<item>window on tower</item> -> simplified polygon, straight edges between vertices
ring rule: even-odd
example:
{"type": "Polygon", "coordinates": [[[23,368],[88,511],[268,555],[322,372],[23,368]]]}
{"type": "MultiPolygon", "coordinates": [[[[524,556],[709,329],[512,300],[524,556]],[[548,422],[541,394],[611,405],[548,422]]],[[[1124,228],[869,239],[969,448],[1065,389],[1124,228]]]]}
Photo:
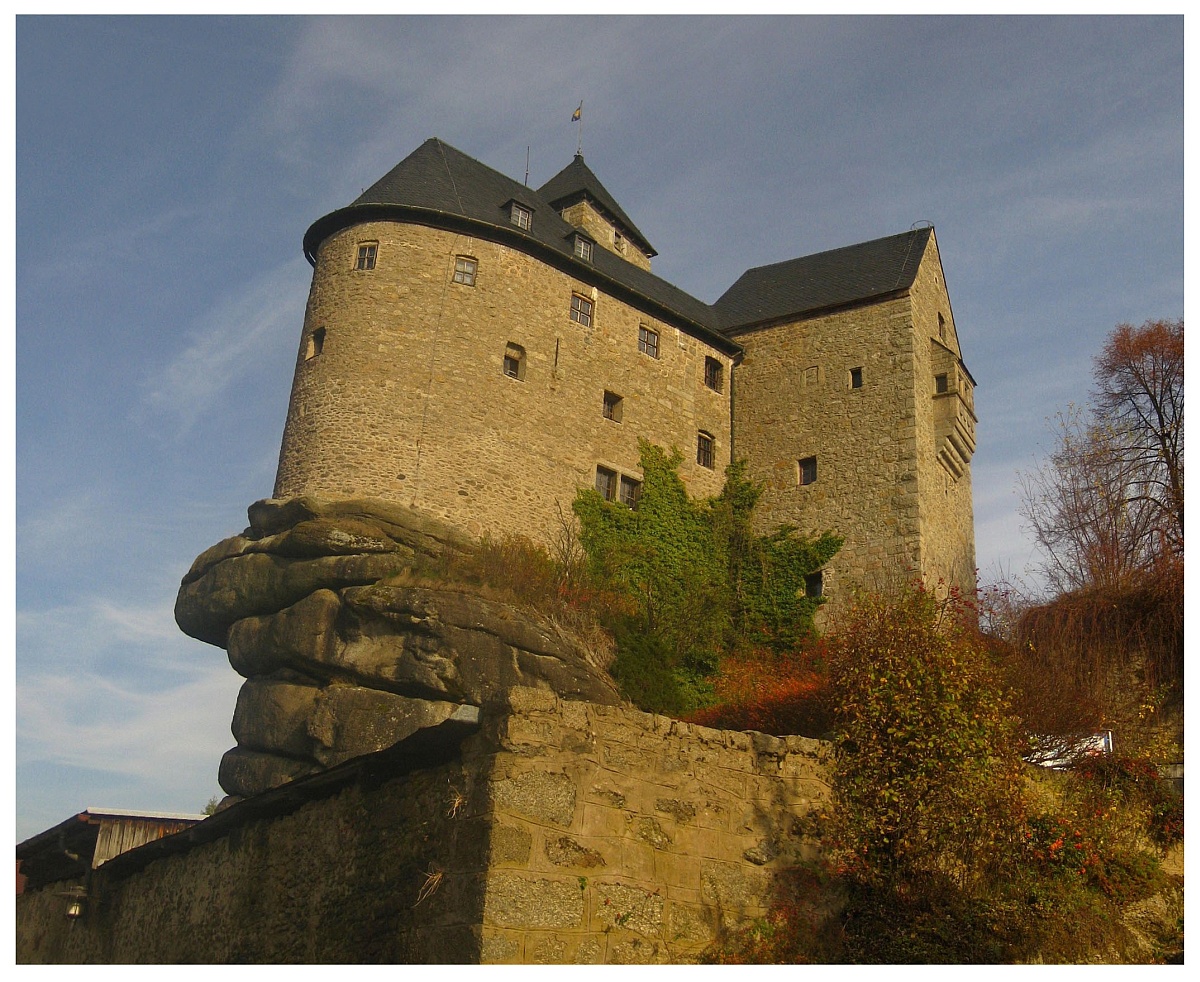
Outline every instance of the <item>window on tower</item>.
{"type": "Polygon", "coordinates": [[[453,281],[468,286],[474,286],[475,282],[477,267],[477,261],[473,258],[459,255],[456,259],[453,281]]]}
{"type": "Polygon", "coordinates": [[[378,250],[378,243],[372,242],[370,243],[361,243],[358,247],[356,263],[355,269],[365,271],[375,269],[378,250]]]}
{"type": "Polygon", "coordinates": [[[656,332],[641,325],[639,328],[639,334],[638,343],[639,351],[654,358],[658,358],[659,354],[659,336],[656,332]]]}
{"type": "Polygon", "coordinates": [[[577,294],[573,294],[571,299],[570,318],[585,327],[591,326],[594,306],[591,301],[577,294]]]}
{"type": "Polygon", "coordinates": [[[526,359],[526,352],[522,346],[509,342],[506,347],[503,359],[503,374],[511,378],[523,381],[525,377],[526,359]]]}
{"type": "Polygon", "coordinates": [[[723,367],[720,361],[711,357],[705,357],[704,377],[705,385],[709,388],[718,392],[722,391],[723,383],[723,367]]]}

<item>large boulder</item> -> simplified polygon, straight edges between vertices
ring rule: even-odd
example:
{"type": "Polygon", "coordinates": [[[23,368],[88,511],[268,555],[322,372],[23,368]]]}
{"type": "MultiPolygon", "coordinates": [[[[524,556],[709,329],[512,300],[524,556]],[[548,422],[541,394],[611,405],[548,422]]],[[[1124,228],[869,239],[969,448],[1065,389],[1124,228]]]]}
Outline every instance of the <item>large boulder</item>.
{"type": "Polygon", "coordinates": [[[250,527],[202,553],[182,580],[176,604],[176,620],[187,634],[227,649],[230,663],[247,680],[239,696],[232,729],[239,744],[222,761],[219,780],[228,794],[243,797],[391,745],[419,729],[440,724],[463,705],[480,706],[516,687],[544,688],[564,697],[612,705],[620,702],[614,685],[584,644],[526,605],[489,596],[453,578],[454,561],[475,546],[429,517],[392,503],[364,500],[329,502],[306,498],[259,501],[249,509],[250,527]]]}

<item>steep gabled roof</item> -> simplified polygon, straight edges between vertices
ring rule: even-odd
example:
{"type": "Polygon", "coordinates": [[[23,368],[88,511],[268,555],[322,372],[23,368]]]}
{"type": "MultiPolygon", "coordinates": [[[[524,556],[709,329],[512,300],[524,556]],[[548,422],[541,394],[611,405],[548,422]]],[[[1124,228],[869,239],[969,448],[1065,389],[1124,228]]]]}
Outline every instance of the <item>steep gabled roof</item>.
{"type": "Polygon", "coordinates": [[[586,164],[582,155],[577,153],[570,164],[538,189],[539,195],[558,210],[585,199],[590,200],[603,213],[614,222],[627,237],[633,239],[645,254],[652,257],[657,253],[586,164]]]}
{"type": "Polygon", "coordinates": [[[896,235],[749,270],[740,277],[714,304],[726,332],[880,297],[911,288],[933,229],[925,227],[896,235]]]}
{"type": "Polygon", "coordinates": [[[591,262],[574,256],[575,227],[564,221],[546,197],[432,137],[359,196],[352,204],[316,220],[304,236],[304,253],[313,264],[321,242],[339,230],[364,222],[398,220],[463,231],[527,250],[582,280],[660,312],[657,316],[680,325],[722,350],[736,353],[737,345],[722,335],[715,309],[678,288],[603,248],[594,250],[591,262]],[[525,230],[512,225],[508,206],[514,199],[533,211],[532,228],[525,230]]]}

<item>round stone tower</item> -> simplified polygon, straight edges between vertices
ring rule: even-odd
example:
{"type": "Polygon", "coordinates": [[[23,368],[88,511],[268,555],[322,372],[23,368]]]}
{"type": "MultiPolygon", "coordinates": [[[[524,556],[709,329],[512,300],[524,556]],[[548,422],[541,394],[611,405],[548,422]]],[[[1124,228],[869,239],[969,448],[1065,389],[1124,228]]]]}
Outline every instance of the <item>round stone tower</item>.
{"type": "Polygon", "coordinates": [[[305,236],[304,249],[314,269],[274,492],[276,497],[382,498],[421,508],[472,534],[516,534],[551,539],[578,488],[596,486],[612,497],[637,495],[639,439],[692,450],[708,440],[709,456],[687,453],[682,475],[695,496],[717,493],[730,452],[729,371],[737,346],[716,331],[711,310],[648,272],[652,249],[579,158],[538,193],[435,140],[429,140],[349,206],[317,220],[305,236]],[[588,224],[572,225],[559,212],[587,214],[588,224]],[[596,234],[597,223],[609,222],[611,237],[596,234]]]}

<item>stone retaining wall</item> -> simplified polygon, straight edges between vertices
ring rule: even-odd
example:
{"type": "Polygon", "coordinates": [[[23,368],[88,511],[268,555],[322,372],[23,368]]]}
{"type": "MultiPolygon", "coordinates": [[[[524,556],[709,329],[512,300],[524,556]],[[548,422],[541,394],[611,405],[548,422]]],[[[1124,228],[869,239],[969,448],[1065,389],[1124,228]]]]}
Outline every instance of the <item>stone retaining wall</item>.
{"type": "Polygon", "coordinates": [[[248,817],[215,840],[155,860],[136,872],[119,860],[92,873],[88,916],[68,922],[61,883],[17,899],[17,961],[58,963],[305,962],[663,963],[693,961],[722,930],[766,913],[776,870],[817,853],[821,811],[828,802],[827,747],[817,741],[713,730],[623,708],[562,700],[547,691],[514,688],[504,705],[486,707],[480,728],[451,763],[381,779],[358,779],[334,793],[272,817],[256,817],[249,801],[236,806],[248,817]]]}

